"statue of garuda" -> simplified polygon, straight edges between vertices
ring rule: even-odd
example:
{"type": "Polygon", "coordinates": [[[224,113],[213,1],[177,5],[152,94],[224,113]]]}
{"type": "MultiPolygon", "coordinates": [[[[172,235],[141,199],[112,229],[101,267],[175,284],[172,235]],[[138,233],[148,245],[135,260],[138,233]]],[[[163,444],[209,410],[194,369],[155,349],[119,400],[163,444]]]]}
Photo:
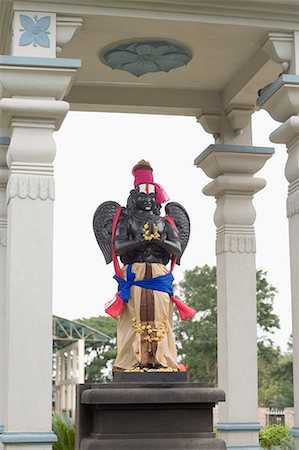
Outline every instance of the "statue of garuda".
{"type": "Polygon", "coordinates": [[[176,347],[172,330],[173,316],[173,303],[177,306],[180,315],[183,320],[193,316],[195,311],[173,296],[172,284],[174,279],[172,273],[174,266],[178,264],[189,240],[190,224],[188,214],[180,204],[173,202],[168,203],[165,208],[166,217],[160,215],[161,204],[169,200],[162,186],[154,182],[153,170],[148,162],[143,160],[133,167],[134,187],[128,198],[126,208],[113,201],[104,202],[96,210],[93,223],[96,238],[107,264],[113,261],[115,270],[114,277],[118,283],[118,292],[111,302],[105,304],[105,311],[113,317],[119,317],[117,336],[117,356],[113,370],[118,371],[159,370],[178,371],[176,347]],[[118,261],[118,256],[123,264],[122,269],[118,261]],[[170,270],[165,266],[170,262],[170,270]]]}

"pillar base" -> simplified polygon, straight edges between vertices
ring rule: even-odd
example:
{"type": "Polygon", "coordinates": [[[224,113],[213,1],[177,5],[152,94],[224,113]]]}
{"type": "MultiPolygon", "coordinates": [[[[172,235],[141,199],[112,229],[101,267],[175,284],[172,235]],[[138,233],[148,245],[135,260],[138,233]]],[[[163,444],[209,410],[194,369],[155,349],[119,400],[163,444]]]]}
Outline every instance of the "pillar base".
{"type": "Polygon", "coordinates": [[[57,436],[52,432],[9,432],[3,431],[0,435],[0,442],[6,445],[13,445],[13,444],[17,445],[26,444],[26,445],[31,444],[51,444],[57,441],[57,436]]]}
{"type": "Polygon", "coordinates": [[[290,434],[295,438],[299,440],[299,429],[298,427],[294,427],[290,430],[290,434]]]}
{"type": "Polygon", "coordinates": [[[264,450],[259,446],[254,446],[256,445],[250,446],[243,446],[237,445],[239,446],[229,446],[228,445],[227,450],[264,450]]]}

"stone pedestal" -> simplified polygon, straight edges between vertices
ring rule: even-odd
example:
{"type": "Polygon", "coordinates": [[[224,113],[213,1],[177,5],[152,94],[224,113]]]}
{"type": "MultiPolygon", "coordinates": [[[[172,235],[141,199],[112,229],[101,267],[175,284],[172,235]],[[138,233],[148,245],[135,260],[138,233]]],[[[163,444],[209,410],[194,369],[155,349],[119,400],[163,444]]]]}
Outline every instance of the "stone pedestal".
{"type": "Polygon", "coordinates": [[[225,442],[215,438],[213,431],[213,408],[218,401],[224,401],[224,393],[221,389],[205,388],[195,383],[183,382],[147,382],[114,382],[110,384],[78,385],[77,392],[76,449],[87,450],[141,450],[163,449],[173,450],[178,449],[211,450],[226,449],[225,442]]]}

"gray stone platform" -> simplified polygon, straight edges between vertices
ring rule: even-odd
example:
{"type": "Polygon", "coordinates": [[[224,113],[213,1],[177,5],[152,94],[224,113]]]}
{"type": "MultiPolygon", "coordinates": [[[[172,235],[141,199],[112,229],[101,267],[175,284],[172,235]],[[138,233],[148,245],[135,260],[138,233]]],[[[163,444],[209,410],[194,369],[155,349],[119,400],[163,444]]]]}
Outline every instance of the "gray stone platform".
{"type": "Polygon", "coordinates": [[[226,449],[225,442],[215,438],[213,431],[212,411],[215,404],[220,401],[224,401],[224,392],[219,389],[203,387],[195,383],[171,381],[175,378],[169,376],[170,381],[156,382],[115,382],[107,384],[79,385],[77,392],[76,449],[85,450],[185,450],[189,449],[198,450],[211,450],[226,449]]]}
{"type": "Polygon", "coordinates": [[[134,382],[141,383],[162,382],[160,383],[167,382],[188,382],[187,372],[153,372],[150,371],[146,372],[115,372],[113,375],[113,382],[134,382]]]}

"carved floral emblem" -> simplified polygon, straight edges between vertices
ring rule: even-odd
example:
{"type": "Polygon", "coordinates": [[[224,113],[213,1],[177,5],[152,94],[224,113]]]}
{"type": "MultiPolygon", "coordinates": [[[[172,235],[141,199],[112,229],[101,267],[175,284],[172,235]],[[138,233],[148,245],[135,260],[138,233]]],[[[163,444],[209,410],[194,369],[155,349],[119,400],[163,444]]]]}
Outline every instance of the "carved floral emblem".
{"type": "Polygon", "coordinates": [[[187,64],[192,58],[192,54],[190,50],[180,45],[166,41],[140,41],[132,42],[133,41],[111,47],[104,52],[100,58],[103,63],[114,69],[124,70],[129,72],[138,77],[151,72],[168,72],[173,69],[187,64]]]}
{"type": "Polygon", "coordinates": [[[51,33],[48,30],[51,20],[51,16],[46,16],[39,18],[36,15],[32,18],[28,16],[24,15],[20,15],[20,20],[23,28],[19,30],[24,33],[20,36],[19,46],[26,46],[31,44],[35,47],[39,45],[40,47],[50,48],[50,41],[48,35],[51,33]]]}

